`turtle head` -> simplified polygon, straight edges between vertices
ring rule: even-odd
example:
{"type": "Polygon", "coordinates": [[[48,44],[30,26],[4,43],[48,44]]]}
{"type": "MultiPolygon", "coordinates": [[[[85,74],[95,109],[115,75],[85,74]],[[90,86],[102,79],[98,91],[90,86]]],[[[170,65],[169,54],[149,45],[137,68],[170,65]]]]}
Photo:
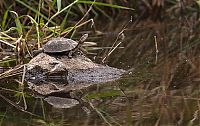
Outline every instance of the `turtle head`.
{"type": "Polygon", "coordinates": [[[84,42],[88,37],[88,34],[84,34],[79,40],[77,46],[69,52],[68,57],[71,58],[72,56],[71,55],[79,49],[80,49],[84,42]]]}
{"type": "Polygon", "coordinates": [[[88,38],[88,34],[85,34],[80,38],[79,43],[82,43],[88,38]]]}
{"type": "Polygon", "coordinates": [[[85,34],[79,39],[78,44],[75,48],[75,50],[81,47],[86,39],[88,38],[88,34],[85,34]]]}

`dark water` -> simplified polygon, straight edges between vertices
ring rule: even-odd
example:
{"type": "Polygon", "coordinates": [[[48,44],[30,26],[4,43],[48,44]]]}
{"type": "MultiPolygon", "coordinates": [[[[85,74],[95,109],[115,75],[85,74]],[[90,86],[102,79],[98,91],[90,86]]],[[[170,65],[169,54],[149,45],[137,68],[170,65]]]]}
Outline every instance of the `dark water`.
{"type": "MultiPolygon", "coordinates": [[[[199,98],[200,94],[199,89],[200,88],[199,83],[199,63],[200,63],[198,51],[199,47],[198,37],[198,30],[194,30],[191,36],[191,28],[186,26],[177,26],[177,23],[155,23],[146,21],[148,22],[135,25],[131,25],[124,33],[126,37],[125,38],[120,46],[121,48],[117,48],[106,60],[108,65],[130,71],[129,73],[120,79],[114,82],[109,82],[102,85],[97,85],[87,90],[81,91],[84,94],[82,99],[88,103],[86,106],[81,105],[68,109],[57,109],[46,103],[41,96],[33,97],[34,93],[25,86],[24,93],[25,100],[27,105],[27,109],[19,108],[19,106],[24,107],[23,95],[17,91],[21,90],[18,83],[13,79],[5,80],[1,80],[1,94],[0,107],[1,125],[31,125],[74,125],[72,126],[80,125],[142,125],[146,126],[153,125],[196,125],[200,124],[200,107],[199,98]],[[159,53],[156,53],[156,49],[158,49],[159,53]]],[[[111,27],[107,27],[104,35],[99,36],[95,39],[90,41],[96,41],[101,50],[92,50],[93,53],[97,53],[97,57],[96,60],[98,61],[108,53],[108,49],[105,47],[110,47],[123,25],[126,24],[127,20],[125,20],[111,27]],[[106,31],[111,31],[108,34],[106,31]]],[[[20,77],[15,79],[19,80],[20,77]]]]}

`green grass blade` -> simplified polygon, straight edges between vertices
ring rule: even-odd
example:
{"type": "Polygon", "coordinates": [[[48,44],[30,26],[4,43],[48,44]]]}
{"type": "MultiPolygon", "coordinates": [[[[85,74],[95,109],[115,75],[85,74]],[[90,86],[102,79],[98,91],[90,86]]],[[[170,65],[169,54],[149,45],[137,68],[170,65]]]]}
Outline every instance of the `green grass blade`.
{"type": "MultiPolygon", "coordinates": [[[[15,59],[8,59],[4,60],[0,60],[0,65],[6,66],[6,65],[7,64],[11,64],[9,63],[17,60],[15,59]]],[[[1,77],[3,73],[1,74],[0,75],[0,79],[1,77]]],[[[7,65],[8,66],[9,66],[11,65],[7,65]]]]}
{"type": "Polygon", "coordinates": [[[40,20],[40,13],[42,4],[42,0],[39,0],[37,11],[36,15],[35,16],[35,21],[36,19],[39,24],[40,20]]]}
{"type": "Polygon", "coordinates": [[[61,0],[57,0],[57,7],[58,11],[57,9],[58,13],[61,9],[61,2],[62,4],[61,0]]]}
{"type": "Polygon", "coordinates": [[[4,14],[1,26],[2,26],[2,31],[6,30],[5,29],[5,27],[8,15],[8,10],[6,10],[4,14]]]}
{"type": "MultiPolygon", "coordinates": [[[[36,10],[36,9],[33,8],[22,1],[21,0],[17,0],[15,1],[21,4],[32,11],[44,18],[44,19],[48,21],[49,19],[44,15],[36,10]]],[[[56,25],[56,23],[52,21],[49,21],[50,22],[54,25],[56,25]]]]}
{"type": "Polygon", "coordinates": [[[15,14],[16,17],[15,18],[16,27],[19,35],[20,37],[23,33],[22,28],[22,25],[19,19],[19,18],[18,14],[14,11],[9,11],[14,14],[15,14]]]}
{"type": "Polygon", "coordinates": [[[71,9],[71,6],[68,11],[67,12],[67,13],[64,18],[60,26],[61,27],[61,31],[63,31],[66,25],[69,13],[71,9]]]}
{"type": "Polygon", "coordinates": [[[79,0],[78,3],[91,4],[97,5],[100,6],[105,6],[115,8],[122,9],[135,10],[132,8],[130,8],[122,6],[110,4],[99,2],[89,1],[79,0]]]}
{"type": "Polygon", "coordinates": [[[37,31],[37,36],[38,48],[40,48],[40,37],[39,26],[35,19],[33,19],[30,15],[26,15],[31,21],[34,25],[35,23],[36,33],[37,31]]]}
{"type": "Polygon", "coordinates": [[[48,21],[45,25],[44,27],[46,27],[50,21],[61,13],[68,9],[79,1],[80,0],[75,0],[75,1],[64,8],[58,12],[53,15],[48,21]]]}

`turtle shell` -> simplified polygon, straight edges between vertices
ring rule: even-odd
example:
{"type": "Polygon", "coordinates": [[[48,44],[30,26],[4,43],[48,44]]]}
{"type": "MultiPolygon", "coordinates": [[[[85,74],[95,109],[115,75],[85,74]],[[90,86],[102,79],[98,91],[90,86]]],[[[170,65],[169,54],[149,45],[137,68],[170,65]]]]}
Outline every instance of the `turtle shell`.
{"type": "Polygon", "coordinates": [[[49,53],[60,53],[69,51],[75,48],[78,44],[77,42],[71,39],[66,38],[62,38],[58,37],[60,38],[55,38],[47,42],[43,47],[44,52],[49,53]]]}

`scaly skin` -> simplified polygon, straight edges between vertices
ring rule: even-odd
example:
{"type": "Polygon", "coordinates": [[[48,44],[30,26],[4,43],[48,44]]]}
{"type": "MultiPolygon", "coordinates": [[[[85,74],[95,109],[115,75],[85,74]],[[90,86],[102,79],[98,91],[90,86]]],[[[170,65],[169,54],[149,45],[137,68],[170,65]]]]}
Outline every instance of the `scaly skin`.
{"type": "Polygon", "coordinates": [[[69,58],[72,58],[72,56],[76,51],[77,53],[78,48],[79,50],[80,48],[88,37],[88,34],[85,34],[79,39],[78,44],[75,48],[70,51],[68,55],[69,58]]]}

